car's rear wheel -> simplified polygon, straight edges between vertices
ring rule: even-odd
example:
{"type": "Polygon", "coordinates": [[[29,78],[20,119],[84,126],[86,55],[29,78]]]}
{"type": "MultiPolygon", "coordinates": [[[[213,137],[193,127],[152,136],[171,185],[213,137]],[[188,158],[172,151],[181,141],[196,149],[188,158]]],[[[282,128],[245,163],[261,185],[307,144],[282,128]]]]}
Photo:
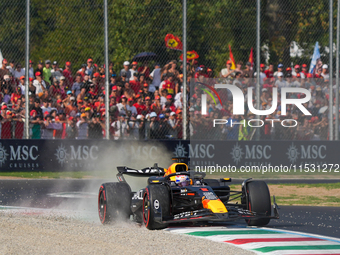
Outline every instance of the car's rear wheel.
{"type": "Polygon", "coordinates": [[[124,221],[128,220],[131,214],[131,190],[130,186],[126,183],[115,182],[113,183],[106,183],[102,184],[99,191],[98,200],[98,211],[100,220],[102,224],[106,224],[121,220],[124,221]]]}
{"type": "Polygon", "coordinates": [[[167,228],[168,224],[155,221],[155,211],[161,207],[162,217],[170,216],[170,193],[168,189],[165,185],[156,185],[150,185],[146,187],[143,197],[143,220],[146,227],[151,230],[158,229],[162,229],[167,228]]]}
{"type": "MultiPolygon", "coordinates": [[[[247,207],[248,210],[254,212],[258,215],[262,215],[269,216],[271,215],[271,203],[269,190],[267,184],[263,181],[252,181],[247,183],[247,187],[246,190],[248,198],[248,202],[247,207]]],[[[246,221],[249,226],[262,226],[266,225],[270,222],[270,218],[264,218],[260,219],[253,219],[251,220],[247,219],[246,221]]]]}

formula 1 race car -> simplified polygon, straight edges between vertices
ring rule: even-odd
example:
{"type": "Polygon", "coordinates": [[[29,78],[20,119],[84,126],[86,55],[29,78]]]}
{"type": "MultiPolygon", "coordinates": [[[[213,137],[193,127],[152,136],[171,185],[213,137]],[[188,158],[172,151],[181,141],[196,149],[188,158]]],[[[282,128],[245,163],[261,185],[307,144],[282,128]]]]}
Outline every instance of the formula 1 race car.
{"type": "Polygon", "coordinates": [[[99,216],[101,223],[105,224],[121,220],[128,220],[131,214],[136,222],[143,223],[149,230],[166,228],[170,223],[195,222],[222,222],[233,221],[244,218],[249,226],[260,226],[267,225],[271,219],[279,219],[278,207],[275,202],[275,196],[272,209],[269,190],[267,184],[263,181],[256,181],[248,179],[243,182],[241,191],[234,191],[226,184],[232,180],[230,178],[214,179],[204,179],[205,173],[192,171],[188,171],[188,166],[184,163],[174,163],[167,169],[162,168],[157,165],[139,170],[126,167],[117,167],[118,171],[117,178],[119,182],[106,183],[102,184],[99,191],[98,204],[99,216]],[[123,175],[138,176],[149,176],[146,188],[140,190],[136,192],[132,192],[130,187],[126,181],[123,175]],[[235,203],[237,199],[241,201],[235,203]]]}

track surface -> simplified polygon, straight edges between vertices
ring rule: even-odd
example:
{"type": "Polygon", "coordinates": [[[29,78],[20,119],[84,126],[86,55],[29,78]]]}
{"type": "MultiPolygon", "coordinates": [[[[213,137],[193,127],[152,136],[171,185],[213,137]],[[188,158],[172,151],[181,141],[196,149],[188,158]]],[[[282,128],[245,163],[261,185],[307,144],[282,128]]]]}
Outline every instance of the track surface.
{"type": "MultiPolygon", "coordinates": [[[[75,208],[87,211],[90,213],[96,213],[97,207],[97,195],[98,189],[101,183],[106,182],[103,180],[0,180],[0,206],[20,206],[40,208],[51,208],[66,209],[75,208]]],[[[281,206],[280,215],[280,220],[272,220],[267,227],[274,229],[283,229],[323,235],[340,238],[340,210],[336,207],[293,206],[281,206]]],[[[269,183],[292,183],[292,180],[283,181],[265,180],[269,183]]],[[[304,180],[297,183],[319,183],[322,181],[308,180],[304,180]]],[[[322,182],[338,182],[340,180],[323,180],[322,182]]],[[[247,225],[242,221],[238,221],[236,225],[247,225]]],[[[239,181],[233,181],[233,183],[239,183],[239,181]]],[[[230,223],[229,227],[235,223],[230,223]]]]}

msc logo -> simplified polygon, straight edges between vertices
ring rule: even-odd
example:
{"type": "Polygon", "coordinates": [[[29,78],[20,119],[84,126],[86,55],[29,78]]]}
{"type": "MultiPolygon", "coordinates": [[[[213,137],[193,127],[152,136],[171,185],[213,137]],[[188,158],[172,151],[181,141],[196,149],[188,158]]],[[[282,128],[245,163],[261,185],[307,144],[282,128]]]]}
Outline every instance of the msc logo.
{"type": "Polygon", "coordinates": [[[271,158],[271,146],[269,145],[248,145],[246,144],[244,149],[237,143],[236,143],[233,148],[231,154],[234,161],[237,165],[242,159],[247,160],[258,160],[265,159],[267,160],[271,158]]]}
{"type": "Polygon", "coordinates": [[[301,145],[299,150],[297,146],[295,146],[293,142],[289,147],[287,151],[288,160],[293,164],[299,159],[303,160],[308,159],[325,159],[326,157],[326,152],[327,148],[326,145],[301,145]]]}

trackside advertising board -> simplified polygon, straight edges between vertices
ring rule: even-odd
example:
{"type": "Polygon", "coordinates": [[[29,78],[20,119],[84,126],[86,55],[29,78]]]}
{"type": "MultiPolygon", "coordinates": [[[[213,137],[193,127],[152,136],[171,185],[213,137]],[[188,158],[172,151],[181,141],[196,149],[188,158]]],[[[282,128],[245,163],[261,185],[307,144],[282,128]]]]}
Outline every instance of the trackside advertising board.
{"type": "Polygon", "coordinates": [[[144,142],[132,141],[64,140],[1,140],[0,145],[0,172],[21,171],[89,171],[113,168],[119,165],[137,166],[143,168],[157,163],[163,167],[167,167],[172,162],[171,157],[187,157],[191,167],[226,167],[239,169],[243,166],[274,167],[284,167],[290,171],[297,171],[308,168],[316,172],[329,171],[332,167],[332,172],[336,173],[340,163],[339,150],[340,143],[335,141],[195,141],[171,140],[157,140],[144,142]]]}

